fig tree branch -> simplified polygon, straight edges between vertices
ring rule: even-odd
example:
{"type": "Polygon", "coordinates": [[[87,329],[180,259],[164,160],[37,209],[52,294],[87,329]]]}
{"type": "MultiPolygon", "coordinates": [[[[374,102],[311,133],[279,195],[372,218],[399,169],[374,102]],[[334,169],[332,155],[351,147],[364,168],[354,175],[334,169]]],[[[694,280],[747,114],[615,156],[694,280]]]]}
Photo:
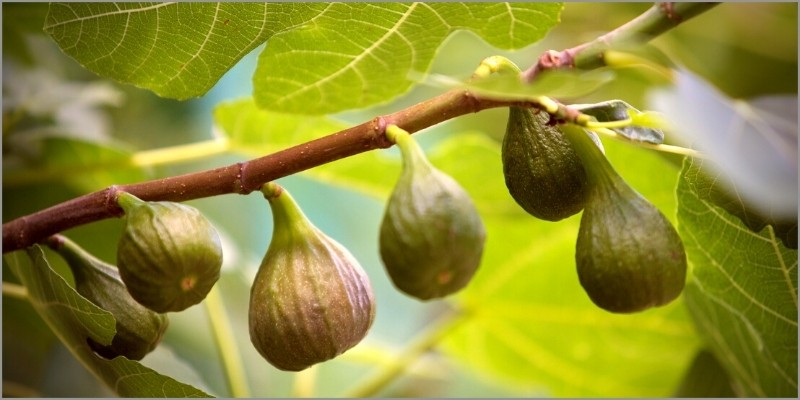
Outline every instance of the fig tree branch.
{"type": "Polygon", "coordinates": [[[592,69],[601,67],[606,65],[604,57],[605,51],[613,47],[645,43],[686,21],[714,7],[720,3],[661,2],[656,4],[642,14],[625,24],[593,40],[565,50],[559,51],[550,50],[543,53],[539,58],[537,63],[523,73],[523,78],[528,82],[533,81],[538,74],[546,70],[553,69],[567,68],[592,69]]]}
{"type": "MultiPolygon", "coordinates": [[[[232,193],[246,194],[259,189],[262,184],[318,166],[367,151],[392,146],[383,133],[387,125],[394,124],[411,133],[459,116],[491,108],[514,106],[535,106],[545,109],[550,108],[536,103],[480,98],[462,89],[453,89],[443,94],[391,114],[377,117],[354,127],[259,158],[214,169],[127,185],[114,186],[75,198],[40,211],[9,221],[3,225],[3,253],[28,247],[45,239],[49,236],[81,225],[109,218],[122,216],[123,212],[116,202],[117,192],[126,191],[145,201],[184,201],[232,193]]],[[[522,75],[529,81],[535,79],[536,74],[545,69],[572,67],[592,69],[603,65],[602,54],[609,45],[650,39],[663,33],[692,17],[710,8],[715,4],[701,3],[657,3],[654,7],[626,24],[590,42],[560,52],[546,51],[537,64],[522,75]]],[[[559,112],[570,110],[558,107],[559,112]]],[[[579,113],[565,117],[577,117],[579,113]]]]}

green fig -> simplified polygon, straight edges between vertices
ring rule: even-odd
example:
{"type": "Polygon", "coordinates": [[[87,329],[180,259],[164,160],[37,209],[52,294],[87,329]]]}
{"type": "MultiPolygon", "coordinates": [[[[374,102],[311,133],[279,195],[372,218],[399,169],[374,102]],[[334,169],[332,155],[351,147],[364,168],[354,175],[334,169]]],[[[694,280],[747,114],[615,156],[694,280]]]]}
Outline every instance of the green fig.
{"type": "Polygon", "coordinates": [[[618,313],[629,313],[667,304],[679,296],[684,287],[687,267],[686,253],[681,239],[669,220],[653,205],[628,185],[618,174],[583,129],[573,125],[564,126],[568,138],[585,165],[590,187],[589,198],[582,216],[576,246],[576,261],[579,281],[593,302],[605,310],[618,313]]]}
{"type": "Polygon", "coordinates": [[[371,326],[375,315],[375,299],[368,276],[348,250],[314,226],[303,213],[286,190],[273,182],[262,186],[262,193],[269,202],[273,216],[273,236],[256,276],[251,291],[249,310],[249,328],[251,341],[260,354],[272,365],[282,370],[299,371],[342,354],[362,340],[371,326]]]}
{"type": "Polygon", "coordinates": [[[501,153],[505,182],[511,196],[525,211],[537,218],[549,221],[557,221],[578,213],[586,204],[588,193],[588,183],[582,162],[562,133],[559,127],[548,124],[549,114],[522,107],[510,107],[506,132],[503,141],[501,153]]]}
{"type": "Polygon", "coordinates": [[[126,225],[118,246],[117,261],[120,275],[134,299],[150,309],[161,313],[181,311],[202,301],[219,278],[222,262],[222,252],[219,237],[213,226],[197,209],[183,204],[170,202],[145,202],[128,193],[123,192],[118,195],[118,203],[126,212],[126,225]]]}
{"type": "Polygon", "coordinates": [[[482,221],[471,199],[456,181],[430,164],[420,147],[408,133],[392,125],[387,131],[387,135],[400,149],[403,160],[403,171],[387,203],[380,229],[379,244],[380,254],[386,270],[396,288],[409,295],[422,300],[444,297],[464,288],[469,282],[480,265],[486,234],[482,221]]]}
{"type": "Polygon", "coordinates": [[[102,345],[89,338],[88,342],[91,348],[101,356],[110,359],[120,355],[132,360],[140,360],[158,345],[169,323],[167,316],[148,309],[140,304],[131,297],[119,275],[117,268],[94,257],[69,239],[59,235],[50,240],[48,244],[64,258],[73,273],[76,291],[85,298],[113,315],[116,321],[116,333],[110,345],[102,345]]]}

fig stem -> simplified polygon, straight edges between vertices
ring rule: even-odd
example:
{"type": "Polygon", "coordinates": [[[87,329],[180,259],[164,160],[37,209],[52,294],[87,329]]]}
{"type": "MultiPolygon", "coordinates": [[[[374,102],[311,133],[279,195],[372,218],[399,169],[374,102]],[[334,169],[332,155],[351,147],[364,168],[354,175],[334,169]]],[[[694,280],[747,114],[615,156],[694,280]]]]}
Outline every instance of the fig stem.
{"type": "Polygon", "coordinates": [[[133,195],[129,193],[125,192],[118,192],[116,199],[117,203],[125,212],[127,214],[135,207],[137,207],[145,203],[144,201],[133,195]]]}
{"type": "Polygon", "coordinates": [[[261,186],[260,190],[266,199],[269,200],[277,197],[281,195],[284,190],[281,186],[273,182],[268,182],[261,186]]]}
{"type": "Polygon", "coordinates": [[[402,153],[403,165],[403,169],[408,170],[409,165],[415,165],[418,169],[423,168],[431,169],[431,165],[418,143],[412,138],[410,133],[395,125],[389,125],[386,129],[386,135],[387,139],[396,144],[402,153]]]}
{"type": "Polygon", "coordinates": [[[231,323],[225,308],[223,300],[219,292],[218,286],[215,285],[207,295],[204,302],[209,322],[213,335],[214,341],[222,359],[222,363],[227,379],[227,383],[231,396],[235,398],[247,398],[251,397],[243,362],[237,344],[237,340],[234,334],[231,323]]]}
{"type": "Polygon", "coordinates": [[[373,397],[399,376],[425,353],[436,345],[444,338],[468,319],[468,314],[457,311],[448,313],[439,317],[430,328],[420,333],[414,338],[409,346],[402,350],[398,357],[378,371],[348,393],[345,397],[358,398],[373,397]]]}
{"type": "Polygon", "coordinates": [[[473,73],[471,80],[485,78],[494,73],[514,73],[519,74],[521,71],[517,65],[507,58],[499,55],[495,55],[486,58],[481,61],[479,65],[473,73]]]}

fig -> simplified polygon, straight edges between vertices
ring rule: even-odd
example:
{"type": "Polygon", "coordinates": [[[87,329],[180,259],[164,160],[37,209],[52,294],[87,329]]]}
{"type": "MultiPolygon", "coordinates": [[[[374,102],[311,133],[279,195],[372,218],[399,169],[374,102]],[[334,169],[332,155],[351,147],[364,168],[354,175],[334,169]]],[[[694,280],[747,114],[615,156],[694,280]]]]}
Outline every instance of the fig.
{"type": "Polygon", "coordinates": [[[486,234],[483,223],[472,201],[464,189],[452,178],[436,168],[428,161],[420,147],[408,133],[395,126],[387,128],[387,137],[399,146],[403,161],[402,172],[387,203],[380,228],[379,243],[380,254],[387,273],[396,288],[406,294],[421,300],[439,298],[455,293],[467,285],[480,265],[486,234]]]}
{"type": "Polygon", "coordinates": [[[526,108],[511,106],[509,110],[509,115],[506,132],[502,143],[501,156],[505,183],[513,199],[527,212],[537,218],[549,221],[558,221],[578,213],[585,206],[588,195],[588,183],[582,162],[558,126],[549,125],[549,114],[526,108]]]}
{"type": "Polygon", "coordinates": [[[157,313],[143,306],[131,297],[119,275],[117,268],[98,259],[64,236],[56,236],[47,243],[63,257],[72,271],[75,282],[75,288],[78,293],[99,307],[111,313],[116,321],[116,333],[110,345],[102,345],[89,338],[88,343],[95,352],[106,358],[111,359],[117,356],[124,356],[132,360],[140,360],[159,344],[169,323],[166,315],[157,313]]]}
{"type": "Polygon", "coordinates": [[[652,204],[627,184],[616,171],[582,128],[568,124],[563,129],[585,166],[590,189],[587,203],[582,215],[576,246],[576,262],[579,281],[592,301],[598,306],[608,311],[618,313],[630,313],[668,304],[680,295],[684,287],[687,267],[686,253],[681,239],[669,220],[652,204]]]}
{"type": "Polygon", "coordinates": [[[249,309],[249,333],[253,345],[268,362],[280,370],[299,371],[310,366],[336,357],[354,346],[364,338],[372,324],[375,314],[375,300],[369,278],[358,262],[348,250],[314,226],[307,218],[287,191],[275,183],[266,183],[261,190],[269,203],[273,214],[273,235],[251,289],[249,309]]]}
{"type": "Polygon", "coordinates": [[[126,222],[123,234],[118,244],[117,259],[120,276],[134,299],[151,310],[162,313],[181,311],[202,301],[219,278],[222,262],[222,252],[219,237],[213,226],[197,209],[183,204],[170,202],[145,202],[128,193],[123,192],[118,195],[118,203],[126,213],[126,222]]]}

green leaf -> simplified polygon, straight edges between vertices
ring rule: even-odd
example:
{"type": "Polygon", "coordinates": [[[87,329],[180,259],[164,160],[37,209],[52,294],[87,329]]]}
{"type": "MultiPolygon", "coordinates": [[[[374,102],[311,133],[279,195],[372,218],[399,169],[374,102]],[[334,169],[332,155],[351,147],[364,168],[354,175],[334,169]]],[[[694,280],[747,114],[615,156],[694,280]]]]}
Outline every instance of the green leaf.
{"type": "Polygon", "coordinates": [[[216,83],[221,76],[245,55],[277,32],[289,29],[310,19],[325,5],[321,3],[179,3],[52,3],[43,29],[56,41],[63,51],[75,59],[83,66],[99,75],[151,90],[160,96],[178,99],[186,99],[204,94],[216,83]]]}
{"type": "Polygon", "coordinates": [[[767,226],[759,232],[750,231],[739,219],[712,202],[709,196],[717,182],[716,176],[705,175],[702,161],[685,161],[677,192],[679,204],[679,232],[684,240],[691,267],[691,279],[685,290],[686,302],[701,335],[735,382],[738,395],[748,397],[797,397],[797,312],[797,251],[786,249],[776,237],[772,226],[767,226]]]}
{"type": "Polygon", "coordinates": [[[405,92],[412,84],[406,77],[410,71],[426,72],[438,47],[449,34],[458,29],[470,29],[495,46],[508,49],[519,48],[541,39],[557,22],[562,5],[557,3],[190,3],[52,3],[44,28],[65,52],[88,69],[100,75],[148,89],[164,97],[183,99],[200,96],[209,90],[221,76],[246,54],[265,41],[271,41],[260,58],[255,77],[255,95],[260,105],[281,111],[321,114],[374,104],[405,92]]]}
{"type": "MultiPolygon", "coordinates": [[[[667,306],[632,315],[611,314],[594,306],[579,284],[574,259],[579,215],[555,223],[538,220],[522,212],[503,186],[499,144],[462,145],[464,136],[459,135],[431,152],[431,160],[462,184],[475,200],[487,228],[487,240],[482,264],[469,286],[454,299],[470,314],[469,319],[444,341],[444,350],[477,372],[512,384],[527,393],[535,389],[538,395],[549,397],[664,397],[672,394],[698,345],[692,324],[679,300],[667,306]],[[492,209],[510,210],[504,214],[492,209]],[[486,154],[476,158],[478,152],[486,154]]],[[[656,154],[622,143],[609,141],[604,145],[612,163],[626,179],[631,176],[629,183],[655,204],[667,215],[673,215],[675,208],[674,187],[677,168],[656,154]],[[659,170],[660,180],[641,175],[641,170],[659,170]]]]}
{"type": "Polygon", "coordinates": [[[254,96],[259,106],[278,111],[312,114],[323,114],[364,107],[388,100],[407,91],[413,82],[408,78],[410,73],[426,73],[440,44],[455,30],[468,29],[478,34],[494,46],[506,49],[520,48],[539,40],[557,23],[562,6],[558,3],[330,3],[324,11],[298,29],[275,35],[260,57],[254,80],[254,96]]]}
{"type": "Polygon", "coordinates": [[[110,344],[115,332],[115,320],[111,314],[99,308],[81,296],[70,287],[65,280],[51,269],[41,248],[37,245],[23,251],[19,251],[3,255],[14,273],[27,288],[31,303],[42,318],[79,361],[122,397],[211,397],[202,391],[156,372],[135,361],[120,357],[108,360],[96,355],[87,344],[87,339],[91,338],[101,344],[110,344]]]}
{"type": "Polygon", "coordinates": [[[55,181],[66,183],[80,191],[91,192],[113,184],[121,184],[145,180],[148,175],[144,170],[131,164],[131,152],[113,143],[106,143],[63,136],[47,136],[33,144],[40,148],[34,159],[26,167],[14,166],[3,168],[3,185],[11,186],[27,184],[36,184],[55,181]]]}

